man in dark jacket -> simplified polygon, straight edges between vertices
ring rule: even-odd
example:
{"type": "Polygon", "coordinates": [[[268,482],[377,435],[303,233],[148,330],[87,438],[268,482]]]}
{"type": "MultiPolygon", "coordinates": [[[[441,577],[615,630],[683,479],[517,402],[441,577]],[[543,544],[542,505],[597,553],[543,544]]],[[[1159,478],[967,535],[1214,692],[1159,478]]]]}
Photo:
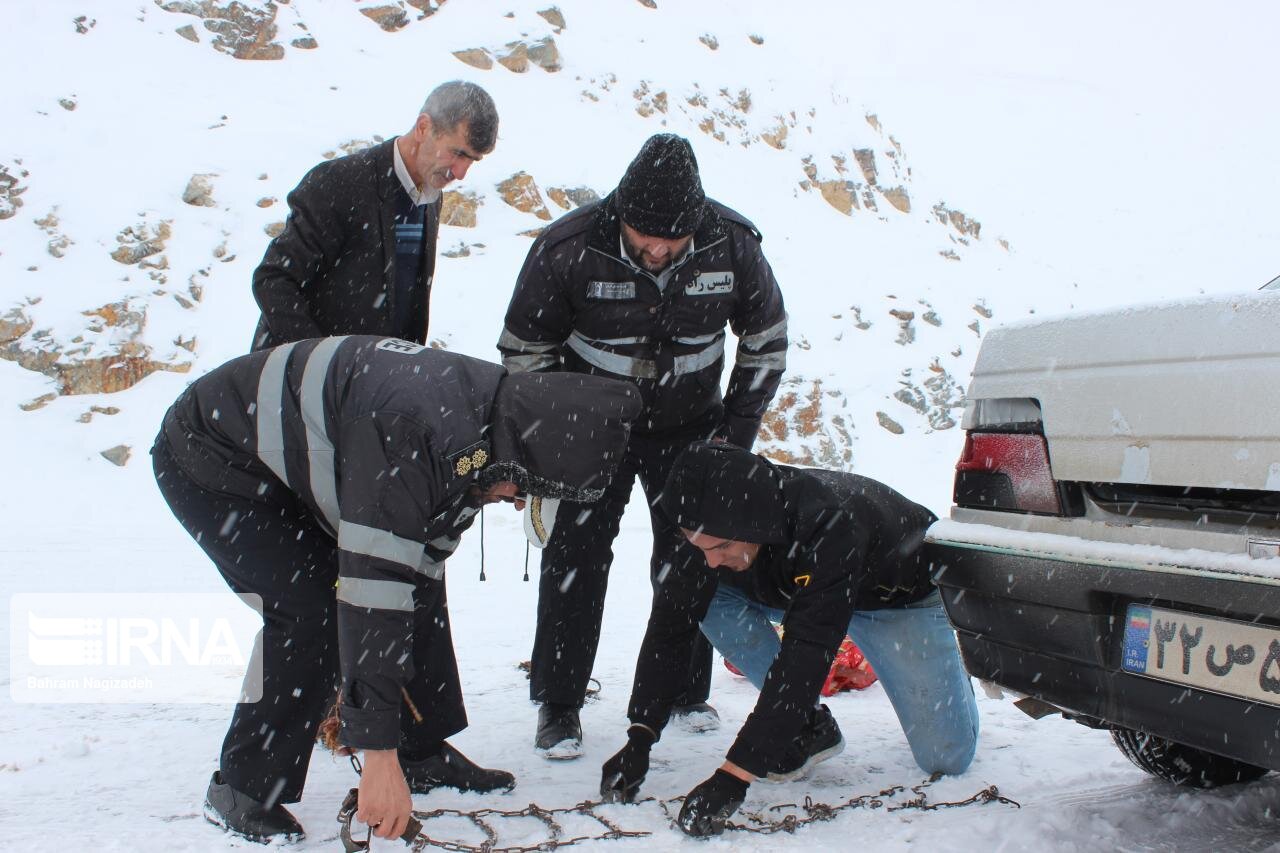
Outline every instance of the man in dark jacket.
{"type": "Polygon", "coordinates": [[[628,384],[586,376],[509,376],[497,365],[391,338],[352,336],[301,341],[234,359],[194,382],[169,409],[152,453],[157,481],[168,505],[236,592],[261,596],[265,624],[254,655],[261,666],[262,699],[237,705],[207,797],[206,817],[229,830],[257,840],[302,834],[301,827],[281,804],[300,800],[313,743],[340,674],[338,741],[349,749],[366,751],[358,816],[386,838],[402,833],[411,807],[409,794],[443,786],[482,791],[513,787],[512,774],[477,767],[444,740],[467,726],[445,601],[444,564],[484,503],[526,495],[590,501],[598,497],[622,454],[631,422],[640,410],[638,395],[628,384]]]}
{"type": "MultiPolygon", "coordinates": [[[[692,441],[713,436],[749,449],[785,367],[786,319],[781,293],[760,247],[761,235],[747,219],[704,195],[691,145],[681,137],[662,133],[647,141],[609,197],[564,216],[534,242],[518,279],[498,346],[509,371],[570,371],[625,379],[637,385],[645,404],[622,463],[603,500],[589,514],[567,502],[560,507],[559,523],[542,557],[537,627],[531,664],[531,699],[542,704],[535,744],[547,757],[572,758],[582,754],[579,714],[597,650],[613,541],[637,476],[650,503],[654,542],[649,571],[655,580],[683,560],[697,559],[677,530],[654,506],[674,456],[692,441]],[[740,339],[726,395],[721,395],[726,323],[740,339]]],[[[708,703],[712,649],[703,641],[681,686],[678,710],[689,728],[713,728],[719,720],[708,703]]]]}
{"type": "Polygon", "coordinates": [[[270,244],[253,277],[253,292],[262,313],[252,345],[255,350],[303,339],[342,334],[381,334],[425,344],[443,187],[466,174],[470,166],[494,148],[499,123],[491,97],[476,84],[452,80],[431,92],[410,132],[351,155],[322,163],[311,170],[288,196],[290,211],[284,230],[270,244]]]}
{"type": "Polygon", "coordinates": [[[699,836],[718,834],[743,800],[754,778],[792,779],[840,751],[844,743],[828,709],[815,703],[836,651],[847,633],[864,653],[894,707],[918,765],[927,773],[962,773],[973,759],[978,729],[977,703],[931,577],[930,551],[922,542],[934,514],[878,482],[849,473],[782,466],[730,445],[703,442],[692,445],[676,461],[662,499],[663,508],[706,559],[703,568],[672,572],[657,592],[638,663],[629,711],[628,744],[603,766],[602,795],[611,801],[632,801],[648,769],[650,748],[659,738],[680,689],[665,674],[685,667],[699,624],[718,650],[757,685],[761,695],[719,770],[687,795],[677,822],[686,833],[699,836]],[[771,622],[781,622],[784,634],[780,642],[771,622]]]}

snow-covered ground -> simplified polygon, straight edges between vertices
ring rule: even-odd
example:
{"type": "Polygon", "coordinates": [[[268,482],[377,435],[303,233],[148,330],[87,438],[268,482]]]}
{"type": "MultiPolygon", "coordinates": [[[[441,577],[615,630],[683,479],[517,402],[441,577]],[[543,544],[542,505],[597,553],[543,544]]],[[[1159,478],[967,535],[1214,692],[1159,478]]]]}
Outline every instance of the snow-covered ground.
{"type": "MultiPolygon", "coordinates": [[[[157,372],[122,393],[61,397],[32,412],[17,407],[53,389],[48,377],[0,360],[0,688],[9,686],[9,599],[20,592],[214,592],[222,582],[155,493],[146,453],[162,412],[189,380],[245,350],[256,316],[247,284],[288,191],[304,171],[342,143],[405,130],[429,86],[454,76],[475,80],[493,92],[503,117],[499,146],[460,187],[482,196],[477,228],[442,228],[441,249],[467,244],[470,256],[440,259],[431,333],[454,350],[490,358],[515,273],[540,219],[503,204],[495,185],[522,170],[542,186],[610,189],[647,135],[669,129],[693,139],[708,191],[758,223],[792,315],[791,375],[820,383],[850,424],[850,464],[945,513],[960,430],[935,428],[892,395],[904,381],[918,387],[935,362],[964,386],[980,335],[990,324],[1058,311],[1257,287],[1280,270],[1274,199],[1280,196],[1279,121],[1265,104],[1278,83],[1272,42],[1280,12],[1260,1],[1211,10],[1201,4],[1086,0],[1053,10],[1019,2],[785,3],[562,0],[563,32],[536,14],[547,2],[447,3],[434,16],[387,34],[345,0],[297,0],[279,7],[280,43],[306,32],[320,44],[273,62],[242,62],[212,50],[200,20],[149,4],[93,4],[54,0],[7,9],[0,165],[26,171],[24,205],[0,223],[0,316],[20,305],[52,341],[111,345],[86,329],[82,312],[125,299],[148,306],[144,340],[158,358],[192,361],[191,373],[157,372]],[[883,187],[906,186],[913,208],[838,211],[804,183],[808,156],[819,180],[862,180],[853,150],[874,149],[883,187]],[[563,70],[473,70],[450,52],[554,35],[563,70]],[[165,282],[108,258],[124,226],[171,220],[165,282]],[[215,207],[186,206],[179,198],[192,173],[213,173],[215,207]],[[981,236],[965,236],[932,215],[938,202],[983,222],[981,236]],[[174,300],[194,275],[204,298],[188,309],[174,300]],[[111,465],[99,452],[122,443],[134,449],[126,466],[111,465]],[[914,340],[900,344],[899,308],[915,311],[914,340]],[[780,122],[790,129],[781,151],[760,141],[780,122]],[[75,241],[53,258],[48,227],[75,241]],[[879,428],[877,411],[903,423],[903,436],[879,428]],[[723,143],[698,129],[714,109],[723,143]],[[637,111],[665,91],[669,111],[637,111]],[[80,422],[92,405],[120,410],[80,422]],[[173,33],[193,22],[200,44],[173,33]],[[751,110],[732,107],[748,89],[751,110]],[[172,341],[198,339],[191,354],[172,341]]],[[[972,770],[927,789],[932,801],[961,800],[992,785],[1017,803],[891,812],[909,793],[788,835],[732,834],[696,849],[841,849],[1262,850],[1279,846],[1280,782],[1270,777],[1246,788],[1192,793],[1158,783],[1130,765],[1104,734],[1055,718],[1033,721],[1006,702],[979,696],[983,732],[972,770]]],[[[230,711],[217,705],[35,704],[14,702],[0,695],[0,850],[221,850],[240,846],[204,823],[199,806],[230,711]]],[[[515,771],[520,785],[502,797],[432,793],[418,807],[567,807],[597,795],[600,764],[621,744],[632,665],[647,612],[647,518],[633,510],[619,538],[596,674],[604,690],[584,711],[588,754],[577,762],[548,764],[531,751],[535,713],[517,665],[530,654],[536,586],[520,581],[525,551],[514,513],[502,507],[488,515],[486,584],[477,582],[480,529],[473,529],[450,564],[451,615],[472,725],[455,743],[476,760],[515,771]]],[[[832,804],[922,780],[881,689],[829,699],[849,746],[806,782],[752,786],[747,809],[812,800],[832,804]]],[[[748,685],[719,669],[712,697],[727,725],[717,734],[669,733],[658,747],[644,793],[665,799],[683,794],[713,771],[754,701],[748,685]]],[[[355,777],[347,763],[317,752],[299,815],[310,835],[300,849],[336,849],[336,806],[355,777]]],[[[588,845],[598,849],[695,849],[652,804],[603,810],[623,828],[652,835],[588,845]]],[[[500,844],[535,844],[544,837],[523,820],[501,828],[500,844]]],[[[477,844],[477,831],[452,824],[430,831],[477,844]]]]}
{"type": "MultiPolygon", "coordinates": [[[[992,700],[979,693],[982,730],[977,757],[967,774],[939,782],[926,791],[933,802],[962,800],[992,785],[1022,808],[996,803],[927,812],[889,809],[914,795],[909,791],[884,799],[885,808],[847,811],[833,821],[770,837],[733,833],[707,843],[688,839],[670,826],[656,802],[600,810],[623,829],[649,831],[645,838],[596,842],[590,849],[647,850],[901,849],[916,845],[927,850],[1264,850],[1276,848],[1280,779],[1269,777],[1245,788],[1193,793],[1147,777],[1111,745],[1109,735],[1052,717],[1035,722],[1005,701],[992,700]]],[[[228,840],[201,818],[201,800],[226,725],[227,708],[205,705],[6,705],[0,723],[0,799],[5,815],[0,849],[153,851],[258,849],[256,845],[228,840]]],[[[625,708],[634,657],[647,613],[646,522],[632,514],[618,543],[619,562],[611,578],[602,651],[595,672],[604,689],[583,711],[587,754],[577,761],[552,763],[535,756],[531,744],[536,712],[517,664],[528,657],[537,588],[521,581],[524,551],[513,510],[487,510],[486,583],[477,582],[478,529],[451,563],[450,594],[459,664],[464,677],[471,727],[452,741],[477,761],[514,771],[519,784],[510,794],[489,796],[440,791],[414,799],[418,808],[519,809],[530,803],[561,809],[598,796],[600,765],[625,741],[625,708]]],[[[87,589],[214,590],[221,581],[170,519],[160,499],[141,493],[121,497],[154,522],[117,528],[122,512],[27,532],[0,544],[6,571],[26,580],[13,588],[50,591],[87,589]]],[[[806,799],[836,805],[858,796],[923,782],[883,691],[877,686],[828,699],[849,745],[805,782],[753,785],[745,808],[757,810],[806,799]]],[[[755,698],[751,687],[718,665],[712,696],[726,723],[719,732],[695,735],[670,728],[656,750],[644,793],[666,799],[682,795],[717,768],[755,698]]],[[[313,757],[306,795],[295,811],[310,836],[297,850],[337,850],[335,813],[341,797],[357,778],[347,761],[318,750],[313,757]]],[[[534,820],[495,821],[503,845],[534,845],[547,837],[534,820]]],[[[479,830],[458,821],[441,821],[427,829],[434,837],[479,844],[479,830]]],[[[599,826],[565,820],[566,833],[600,834],[599,826]]],[[[375,842],[376,849],[404,849],[400,842],[375,842]]]]}

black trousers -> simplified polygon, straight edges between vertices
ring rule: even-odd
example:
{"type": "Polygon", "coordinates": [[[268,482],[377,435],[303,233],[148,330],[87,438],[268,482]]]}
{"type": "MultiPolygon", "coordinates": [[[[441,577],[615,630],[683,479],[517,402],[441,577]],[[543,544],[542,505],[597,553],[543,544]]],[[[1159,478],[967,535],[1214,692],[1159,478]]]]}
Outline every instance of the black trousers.
{"type": "MultiPolygon", "coordinates": [[[[613,559],[612,544],[619,531],[620,521],[638,476],[649,506],[653,540],[650,568],[651,585],[656,586],[677,561],[703,560],[702,555],[687,542],[677,526],[669,522],[656,505],[676,455],[690,443],[708,435],[714,425],[699,423],[696,427],[654,435],[632,435],[625,454],[603,497],[594,504],[561,502],[552,536],[542,555],[536,631],[531,661],[530,696],[533,701],[582,706],[597,652],[610,567],[613,559]]],[[[709,697],[713,647],[699,632],[689,672],[672,675],[682,681],[686,690],[676,704],[700,703],[709,697]]]]}
{"type": "MultiPolygon", "coordinates": [[[[335,541],[296,497],[277,482],[254,499],[207,489],[190,479],[178,466],[166,441],[161,437],[152,450],[154,471],[160,491],[179,522],[202,548],[234,591],[262,596],[264,624],[253,653],[261,662],[263,690],[260,702],[237,704],[221,750],[220,769],[225,783],[259,801],[289,803],[300,800],[318,728],[335,699],[339,678],[335,583],[338,575],[338,554],[335,541]]],[[[450,630],[444,582],[419,577],[415,594],[413,657],[416,675],[405,688],[424,719],[420,724],[406,707],[401,709],[401,747],[419,752],[464,729],[467,723],[450,630]]]]}

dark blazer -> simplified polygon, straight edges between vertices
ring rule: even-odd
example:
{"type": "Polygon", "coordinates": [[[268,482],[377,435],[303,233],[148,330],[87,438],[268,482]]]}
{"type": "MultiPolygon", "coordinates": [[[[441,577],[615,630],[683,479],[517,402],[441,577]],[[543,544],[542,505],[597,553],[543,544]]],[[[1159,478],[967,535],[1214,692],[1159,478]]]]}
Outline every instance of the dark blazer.
{"type": "MultiPolygon", "coordinates": [[[[401,330],[393,328],[395,259],[394,218],[405,197],[393,165],[392,139],[351,155],[319,164],[309,171],[288,197],[290,212],[283,232],[270,243],[253,277],[253,293],[262,313],[253,341],[254,350],[303,339],[343,334],[401,335],[401,330]]],[[[439,199],[426,211],[424,260],[417,285],[422,291],[421,303],[429,309],[430,286],[434,270],[441,203],[439,199]]],[[[420,330],[410,339],[425,344],[429,317],[423,316],[420,330]]]]}

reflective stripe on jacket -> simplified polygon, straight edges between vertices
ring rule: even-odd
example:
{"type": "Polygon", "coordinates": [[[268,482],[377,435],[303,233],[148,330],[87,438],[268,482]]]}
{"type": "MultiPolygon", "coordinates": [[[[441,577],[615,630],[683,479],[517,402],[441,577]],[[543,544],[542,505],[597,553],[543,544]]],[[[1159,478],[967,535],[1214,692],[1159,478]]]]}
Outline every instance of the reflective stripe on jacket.
{"type": "Polygon", "coordinates": [[[504,370],[497,365],[392,338],[352,336],[306,340],[236,358],[192,383],[164,417],[164,436],[179,466],[201,486],[269,504],[284,487],[299,499],[338,543],[339,558],[337,590],[344,744],[359,748],[394,748],[398,745],[400,689],[412,677],[412,616],[415,584],[440,581],[446,562],[479,509],[479,498],[470,488],[491,456],[485,431],[504,370]]]}
{"type": "Polygon", "coordinates": [[[646,408],[635,428],[640,432],[656,432],[686,426],[724,405],[718,435],[749,448],[786,367],[787,327],[782,295],[760,247],[760,235],[747,219],[713,201],[688,253],[665,274],[657,277],[636,267],[621,255],[619,227],[610,197],[561,217],[533,244],[519,276],[498,345],[508,371],[562,369],[630,380],[640,389],[646,408]],[[719,382],[724,366],[726,324],[740,338],[728,389],[722,400],[719,382]]]}

